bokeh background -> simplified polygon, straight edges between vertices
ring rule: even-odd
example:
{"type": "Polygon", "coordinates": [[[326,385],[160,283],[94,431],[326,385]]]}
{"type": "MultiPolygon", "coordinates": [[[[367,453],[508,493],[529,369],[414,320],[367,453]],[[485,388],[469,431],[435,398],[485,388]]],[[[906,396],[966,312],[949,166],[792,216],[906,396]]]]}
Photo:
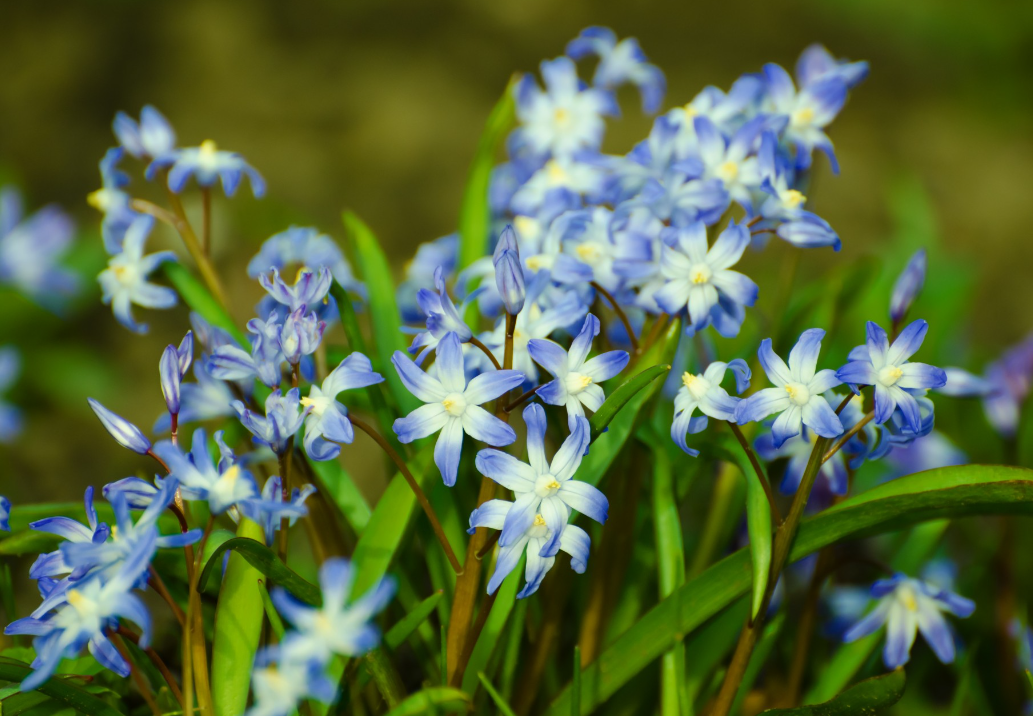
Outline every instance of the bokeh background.
{"type": "MultiPolygon", "coordinates": [[[[138,470],[139,461],[108,439],[86,407],[87,394],[147,428],[162,409],[156,362],[164,344],[178,341],[186,327],[186,309],[147,313],[152,332],[141,339],[124,331],[100,303],[94,276],[104,263],[98,232],[99,216],[84,200],[99,184],[97,161],[114,142],[109,123],[118,109],[136,116],[143,104],[153,103],[174,123],[182,145],[214,138],[221,147],[241,152],[268,179],[269,197],[258,203],[244,189],[234,201],[215,200],[215,257],[242,322],[259,295],[242,270],[263,239],[293,223],[312,224],[340,238],[340,211],[347,206],[362,215],[389,248],[399,271],[417,244],[453,231],[466,172],[487,114],[513,71],[534,70],[541,59],[558,55],[583,26],[600,23],[639,38],[648,56],[668,73],[668,107],[685,103],[707,83],[726,87],[740,74],[773,60],[791,68],[802,48],[818,40],[840,56],[871,61],[871,73],[832,128],[843,176],[821,170],[813,194],[815,205],[844,238],[843,261],[891,250],[917,210],[920,228],[959,282],[972,289],[952,329],[965,338],[953,363],[977,365],[1031,329],[1033,242],[1028,241],[1033,162],[1033,3],[1001,0],[784,0],[780,2],[550,2],[546,0],[437,2],[195,0],[172,2],[3,2],[0,38],[0,179],[21,185],[32,207],[55,201],[73,214],[81,231],[73,262],[84,274],[85,292],[63,317],[52,316],[11,293],[0,294],[0,341],[21,344],[26,354],[25,377],[9,397],[28,411],[24,439],[0,449],[0,486],[13,500],[76,499],[87,483],[102,484],[138,470]]],[[[611,125],[605,149],[624,153],[649,130],[631,95],[626,118],[611,125]]],[[[799,271],[804,278],[827,267],[831,254],[806,255],[799,271]]],[[[144,196],[158,196],[137,178],[133,186],[144,196]]]]}

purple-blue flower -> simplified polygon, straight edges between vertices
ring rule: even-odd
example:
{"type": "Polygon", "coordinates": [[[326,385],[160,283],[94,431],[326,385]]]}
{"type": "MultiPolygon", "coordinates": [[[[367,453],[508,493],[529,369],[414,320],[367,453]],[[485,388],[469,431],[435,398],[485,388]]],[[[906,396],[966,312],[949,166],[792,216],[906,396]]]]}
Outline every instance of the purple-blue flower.
{"type": "MultiPolygon", "coordinates": [[[[8,443],[14,440],[21,432],[23,425],[23,416],[21,410],[17,407],[0,399],[0,443],[8,443]]],[[[14,385],[21,371],[21,359],[17,349],[11,346],[2,346],[0,350],[0,394],[14,385]]]]}
{"type": "Polygon", "coordinates": [[[394,422],[393,428],[402,444],[440,432],[435,448],[434,458],[446,485],[452,486],[456,481],[464,434],[493,446],[509,445],[517,438],[514,429],[479,406],[521,385],[525,379],[524,374],[515,370],[495,370],[482,373],[467,382],[461,344],[455,333],[448,333],[438,345],[435,365],[436,378],[421,370],[410,358],[400,351],[395,351],[392,361],[405,387],[426,404],[394,422]]]}
{"type": "Polygon", "coordinates": [[[593,84],[604,89],[614,89],[626,83],[634,84],[640,91],[643,110],[651,115],[660,109],[666,89],[666,79],[659,67],[649,64],[636,38],[626,38],[618,42],[615,34],[610,28],[594,26],[585,29],[566,46],[566,53],[571,59],[578,60],[591,54],[600,58],[594,75],[593,84]]]}
{"type": "Polygon", "coordinates": [[[109,434],[123,447],[140,454],[146,454],[151,448],[151,443],[138,427],[108,409],[93,398],[88,398],[88,403],[109,434]]]}
{"type": "Polygon", "coordinates": [[[494,250],[493,261],[497,289],[508,314],[513,315],[519,314],[523,308],[527,292],[525,283],[524,272],[520,258],[519,247],[512,226],[507,225],[501,234],[494,250]]]}
{"type": "Polygon", "coordinates": [[[113,131],[123,149],[137,159],[155,158],[173,151],[176,143],[176,135],[168,120],[153,106],[147,105],[142,108],[139,124],[124,112],[118,112],[113,122],[113,131]]]}
{"type": "Polygon", "coordinates": [[[732,370],[735,376],[737,394],[741,393],[750,387],[751,371],[743,359],[735,359],[727,363],[720,361],[712,362],[701,375],[685,371],[682,376],[682,385],[674,399],[674,417],[671,428],[671,439],[685,452],[691,456],[698,456],[699,451],[689,447],[686,442],[687,434],[697,434],[707,427],[708,416],[723,421],[734,422],[736,409],[740,399],[729,395],[721,385],[728,369],[732,370]],[[693,418],[697,408],[702,415],[693,418]]]}
{"type": "Polygon", "coordinates": [[[872,385],[875,390],[875,422],[886,423],[896,409],[900,410],[908,427],[916,433],[922,430],[922,419],[915,393],[944,386],[948,380],[944,369],[922,363],[914,363],[907,360],[921,347],[928,329],[928,322],[919,319],[907,326],[890,346],[886,331],[873,322],[867,322],[867,343],[851,352],[850,361],[837,372],[837,379],[851,385],[872,385]]]}
{"type": "Polygon", "coordinates": [[[259,278],[274,269],[282,271],[289,266],[296,265],[303,269],[318,273],[324,268],[329,269],[334,279],[343,287],[353,290],[361,290],[361,285],[356,281],[350,265],[337,245],[331,237],[321,233],[316,228],[293,226],[275,235],[265,241],[259,251],[249,262],[246,273],[252,278],[259,278]]]}
{"type": "Polygon", "coordinates": [[[193,333],[188,331],[178,348],[170,344],[164,350],[159,363],[159,372],[161,388],[169,413],[173,415],[178,415],[181,407],[181,382],[192,362],[193,346],[193,333]]]}
{"type": "Polygon", "coordinates": [[[156,156],[146,170],[146,178],[152,180],[160,170],[168,169],[167,185],[170,190],[177,194],[182,192],[188,180],[193,176],[200,187],[209,188],[221,180],[223,189],[227,197],[233,197],[243,176],[247,175],[254,196],[259,199],[264,195],[266,186],[260,174],[237,153],[218,150],[214,141],[206,140],[198,147],[175,149],[156,156]]]}
{"type": "Polygon", "coordinates": [[[22,195],[13,187],[0,187],[0,285],[9,285],[47,308],[60,308],[63,299],[75,293],[79,286],[79,280],[75,274],[59,265],[70,247],[74,237],[74,225],[69,216],[55,205],[46,206],[27,217],[23,216],[22,195]]]}
{"type": "Polygon", "coordinates": [[[265,416],[247,407],[242,401],[235,401],[233,405],[243,425],[254,435],[254,443],[269,446],[278,456],[286,451],[288,442],[300,428],[311,408],[302,409],[298,387],[294,388],[283,394],[278,390],[269,394],[265,402],[265,416]]]}
{"type": "Polygon", "coordinates": [[[409,348],[409,353],[417,354],[416,363],[421,365],[429,353],[447,333],[454,332],[462,342],[468,342],[472,336],[472,332],[455,306],[448,294],[443,275],[443,269],[439,266],[434,273],[434,290],[422,288],[417,291],[416,300],[421,311],[426,318],[426,331],[418,334],[409,348]]]}
{"type": "Polygon", "coordinates": [[[773,447],[777,449],[790,438],[800,434],[805,424],[821,437],[832,438],[843,433],[843,425],[823,394],[842,382],[831,369],[815,370],[825,330],[815,328],[804,331],[790,353],[788,366],[773,350],[770,338],[763,340],[758,353],[761,365],[774,387],[763,389],[740,402],[736,409],[736,422],[740,424],[762,420],[775,413],[779,413],[772,426],[773,447]]]}
{"type": "Polygon", "coordinates": [[[233,453],[223,441],[223,431],[218,431],[213,435],[221,453],[217,464],[213,459],[209,448],[207,433],[203,428],[197,428],[193,434],[191,451],[187,454],[170,441],[161,441],[154,446],[154,452],[168,465],[171,477],[178,481],[183,498],[187,500],[206,501],[212,514],[221,514],[241,501],[256,498],[259,494],[257,485],[252,475],[239,464],[233,453]]]}
{"type": "Polygon", "coordinates": [[[569,428],[573,431],[578,419],[585,416],[584,408],[595,411],[600,408],[606,397],[600,383],[614,377],[624,369],[630,360],[629,354],[622,350],[611,351],[588,359],[592,344],[600,329],[599,319],[588,313],[579,333],[574,339],[569,350],[565,350],[557,343],[548,339],[533,339],[528,341],[528,351],[535,361],[553,375],[553,379],[539,388],[536,395],[547,404],[566,406],[569,428]]]}
{"type": "Polygon", "coordinates": [[[918,250],[910,259],[907,265],[894,284],[890,305],[890,318],[895,325],[904,319],[911,305],[920,292],[924,284],[926,273],[926,252],[924,248],[918,250]]]}
{"type": "Polygon", "coordinates": [[[362,354],[357,352],[348,356],[324,379],[321,385],[311,385],[309,396],[301,398],[301,405],[309,410],[305,423],[304,447],[309,457],[317,461],[331,460],[340,453],[340,443],[351,443],[354,438],[354,430],[347,413],[347,408],[335,399],[341,391],[367,387],[384,381],[380,373],[373,372],[370,360],[362,354]]]}
{"type": "Polygon", "coordinates": [[[110,305],[117,320],[128,329],[137,333],[146,333],[149,326],[135,322],[131,309],[133,304],[148,308],[167,309],[177,304],[177,294],[173,289],[148,282],[149,275],[164,262],[177,260],[172,251],[162,251],[145,256],[143,252],[145,243],[154,225],[154,218],[142,215],[133,221],[126,231],[121,252],[111,257],[107,268],[97,276],[102,290],[102,302],[110,305]]]}
{"type": "Polygon", "coordinates": [[[604,494],[595,487],[573,478],[589,446],[591,428],[586,418],[575,418],[571,434],[566,438],[550,463],[545,452],[545,439],[547,424],[544,410],[540,405],[531,404],[522,412],[527,429],[527,464],[506,453],[492,449],[481,450],[476,456],[475,465],[482,474],[514,493],[515,501],[504,522],[499,544],[504,547],[516,544],[540,514],[551,536],[542,547],[541,557],[554,556],[559,549],[559,543],[572,511],[577,511],[602,524],[606,522],[609,504],[604,494]]]}

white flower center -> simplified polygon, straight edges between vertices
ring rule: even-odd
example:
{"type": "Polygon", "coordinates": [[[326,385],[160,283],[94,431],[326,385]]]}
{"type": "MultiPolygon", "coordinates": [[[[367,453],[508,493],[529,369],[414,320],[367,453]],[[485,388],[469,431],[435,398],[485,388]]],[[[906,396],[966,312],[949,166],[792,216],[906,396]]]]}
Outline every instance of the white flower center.
{"type": "Polygon", "coordinates": [[[570,372],[565,376],[564,383],[569,394],[578,394],[584,390],[593,383],[593,379],[589,376],[576,372],[570,372]]]}
{"type": "Polygon", "coordinates": [[[800,383],[790,383],[785,386],[785,390],[793,402],[798,405],[802,406],[808,403],[811,396],[806,386],[800,383]]]}
{"type": "Polygon", "coordinates": [[[461,393],[451,393],[445,397],[442,403],[445,409],[450,415],[458,417],[462,415],[465,411],[467,406],[467,402],[461,393]]]}
{"type": "Polygon", "coordinates": [[[604,252],[602,248],[597,242],[591,241],[586,241],[577,245],[576,250],[578,258],[589,265],[593,265],[603,258],[604,252]]]}
{"type": "Polygon", "coordinates": [[[141,275],[136,264],[117,264],[111,266],[113,274],[118,282],[125,287],[132,287],[136,285],[140,282],[141,275]]]}
{"type": "Polygon", "coordinates": [[[545,498],[550,497],[558,492],[561,486],[554,476],[550,474],[545,474],[538,477],[535,484],[535,494],[541,498],[545,498]]]}
{"type": "Polygon", "coordinates": [[[211,171],[215,169],[217,164],[217,144],[212,140],[205,140],[200,144],[197,161],[201,168],[211,171]]]}
{"type": "Polygon", "coordinates": [[[688,273],[688,277],[691,283],[699,285],[708,283],[713,275],[711,268],[705,263],[691,265],[688,273]]]}
{"type": "Polygon", "coordinates": [[[796,209],[803,205],[806,200],[806,196],[796,189],[791,189],[781,192],[780,197],[783,205],[789,209],[796,209]]]}
{"type": "Polygon", "coordinates": [[[686,371],[682,377],[682,381],[685,387],[693,398],[697,400],[701,399],[711,387],[710,383],[706,379],[699,375],[694,375],[686,371]]]}
{"type": "Polygon", "coordinates": [[[726,183],[733,182],[738,178],[739,172],[739,165],[733,161],[725,161],[715,169],[715,175],[726,183]]]}
{"type": "Polygon", "coordinates": [[[791,116],[791,123],[794,127],[798,127],[810,125],[813,122],[815,115],[813,108],[809,107],[801,107],[793,112],[791,116]]]}
{"type": "Polygon", "coordinates": [[[107,188],[102,188],[90,193],[87,197],[87,203],[102,212],[107,213],[116,206],[118,192],[107,188]]]}
{"type": "Polygon", "coordinates": [[[878,379],[880,383],[887,387],[894,385],[902,377],[903,373],[901,369],[894,365],[887,365],[879,370],[878,379]]]}
{"type": "Polygon", "coordinates": [[[904,584],[897,589],[897,599],[906,609],[912,612],[916,612],[918,609],[917,597],[912,587],[908,584],[904,584]]]}
{"type": "MultiPolygon", "coordinates": [[[[562,165],[554,160],[550,160],[545,167],[546,175],[551,185],[564,185],[568,183],[570,179],[569,175],[562,165]]],[[[561,112],[565,112],[565,110],[557,110],[556,117],[559,118],[561,112]]]]}
{"type": "Polygon", "coordinates": [[[319,417],[323,415],[326,410],[332,405],[333,399],[326,396],[309,396],[300,398],[300,404],[304,407],[310,407],[312,415],[319,417]]]}
{"type": "Polygon", "coordinates": [[[546,526],[545,520],[541,514],[537,514],[530,528],[528,528],[527,535],[532,538],[544,538],[548,533],[548,529],[546,526]]]}

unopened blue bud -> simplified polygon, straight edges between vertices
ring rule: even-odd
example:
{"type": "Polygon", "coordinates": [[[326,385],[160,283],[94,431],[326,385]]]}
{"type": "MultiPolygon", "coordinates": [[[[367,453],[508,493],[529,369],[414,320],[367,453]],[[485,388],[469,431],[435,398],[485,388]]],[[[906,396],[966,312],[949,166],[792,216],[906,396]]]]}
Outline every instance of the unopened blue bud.
{"type": "Polygon", "coordinates": [[[162,391],[169,413],[173,415],[178,415],[180,408],[180,390],[181,382],[180,359],[176,347],[170,344],[166,348],[161,357],[159,364],[160,382],[162,391]]]}
{"type": "Polygon", "coordinates": [[[151,443],[144,435],[140,429],[125,419],[109,410],[93,398],[88,398],[88,403],[111,436],[122,446],[140,454],[147,454],[151,448],[151,443]]]}
{"type": "Polygon", "coordinates": [[[901,322],[924,285],[927,264],[925,248],[916,252],[912,257],[894,285],[890,305],[890,319],[895,323],[901,322]]]}
{"type": "Polygon", "coordinates": [[[512,227],[507,225],[500,237],[494,253],[493,259],[497,288],[508,313],[515,316],[522,310],[526,296],[526,289],[525,280],[515,233],[512,227]]]}

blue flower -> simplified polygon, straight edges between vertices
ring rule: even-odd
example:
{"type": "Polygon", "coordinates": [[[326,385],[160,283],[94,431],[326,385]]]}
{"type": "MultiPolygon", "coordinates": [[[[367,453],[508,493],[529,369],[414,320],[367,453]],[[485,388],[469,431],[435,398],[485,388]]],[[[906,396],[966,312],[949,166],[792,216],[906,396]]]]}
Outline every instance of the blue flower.
{"type": "Polygon", "coordinates": [[[550,159],[532,173],[513,193],[507,208],[519,215],[554,214],[557,208],[579,208],[584,198],[591,200],[598,198],[602,193],[607,183],[606,161],[594,152],[584,150],[568,157],[559,157],[550,159]]]}
{"type": "Polygon", "coordinates": [[[776,137],[771,133],[765,133],[761,140],[761,146],[758,156],[759,168],[763,178],[762,189],[766,195],[760,203],[759,214],[766,220],[760,227],[766,229],[771,220],[778,224],[774,230],[777,236],[795,246],[806,248],[830,246],[837,251],[841,248],[841,242],[837,234],[827,222],[816,214],[805,209],[806,196],[793,185],[792,179],[793,169],[778,150],[776,137]]]}
{"type": "Polygon", "coordinates": [[[284,357],[292,366],[297,366],[303,357],[313,354],[318,348],[327,325],[325,321],[320,321],[314,312],[307,312],[304,305],[288,314],[279,332],[279,345],[284,357]]]}
{"type": "MultiPolygon", "coordinates": [[[[537,514],[523,535],[508,546],[499,548],[494,571],[487,586],[487,594],[494,594],[505,578],[518,566],[521,557],[526,554],[525,584],[516,598],[525,598],[536,592],[543,578],[555,563],[556,556],[543,556],[546,552],[545,548],[554,538],[546,524],[543,515],[537,514]]],[[[590,538],[584,530],[568,523],[563,529],[559,541],[559,549],[571,555],[571,568],[580,575],[586,571],[590,548],[590,538]]],[[[495,499],[487,501],[470,514],[470,530],[482,527],[502,531],[508,515],[516,503],[495,499]]]]}
{"type": "Polygon", "coordinates": [[[913,322],[904,329],[891,346],[885,331],[872,321],[867,322],[867,344],[852,351],[849,362],[836,373],[840,381],[853,385],[872,385],[875,389],[875,421],[880,424],[889,420],[895,409],[899,408],[908,427],[916,433],[922,430],[922,417],[913,392],[945,386],[947,379],[944,369],[921,363],[914,363],[907,361],[921,346],[928,329],[928,323],[921,319],[913,322]]]}
{"type": "Polygon", "coordinates": [[[287,661],[277,664],[271,661],[267,663],[256,663],[252,676],[253,703],[245,716],[289,716],[297,711],[300,703],[306,699],[313,699],[322,703],[332,703],[337,693],[335,682],[327,676],[325,665],[315,662],[303,662],[287,661]]]}
{"type": "Polygon", "coordinates": [[[322,607],[314,607],[299,601],[282,588],[273,589],[270,595],[276,608],[294,626],[278,647],[280,659],[293,662],[315,661],[326,664],[333,655],[352,657],[361,655],[376,647],[380,638],[379,630],[371,621],[375,615],[384,609],[395,593],[395,582],[389,578],[381,579],[364,594],[356,599],[350,599],[356,573],[349,560],[340,557],[327,559],[319,568],[319,580],[322,597],[322,607]]]}
{"type": "Polygon", "coordinates": [[[766,86],[766,100],[773,114],[788,118],[783,137],[796,148],[796,165],[802,169],[810,168],[811,154],[815,148],[823,152],[828,157],[834,173],[838,173],[839,169],[831,141],[824,130],[840,111],[847,98],[847,86],[841,78],[834,73],[812,81],[797,91],[789,74],[781,67],[775,64],[766,64],[763,69],[766,86]]]}
{"type": "Polygon", "coordinates": [[[212,514],[221,514],[241,501],[258,497],[259,492],[253,476],[237,462],[233,453],[223,441],[223,431],[217,431],[214,436],[219,448],[221,457],[217,466],[210,455],[206,430],[197,427],[193,435],[191,452],[187,455],[176,445],[169,441],[161,441],[155,445],[154,451],[169,467],[171,477],[178,481],[183,498],[189,500],[206,501],[212,514]]]}
{"type": "Polygon", "coordinates": [[[131,208],[131,196],[120,188],[129,182],[127,175],[116,167],[124,155],[121,147],[109,149],[100,162],[100,169],[103,187],[87,195],[87,202],[103,214],[102,227],[102,234],[105,250],[112,255],[119,253],[122,249],[122,242],[126,231],[139,214],[131,208]]]}
{"type": "Polygon", "coordinates": [[[741,124],[748,113],[756,110],[757,102],[763,90],[763,81],[755,75],[744,75],[737,79],[727,93],[714,86],[708,86],[700,92],[686,105],[669,110],[664,116],[674,129],[674,147],[679,157],[687,157],[698,153],[698,141],[695,130],[695,119],[701,116],[706,117],[724,133],[731,133],[741,124]]]}
{"type": "Polygon", "coordinates": [[[265,483],[260,498],[247,500],[240,504],[241,510],[246,517],[262,527],[267,545],[272,545],[277,531],[281,529],[283,519],[288,518],[288,526],[293,526],[297,519],[309,513],[303,502],[317,490],[310,484],[294,488],[285,501],[282,482],[280,476],[272,476],[265,483]]]}
{"type": "Polygon", "coordinates": [[[159,363],[159,371],[161,387],[169,413],[173,415],[178,415],[181,407],[181,382],[192,362],[193,346],[193,333],[188,331],[178,348],[172,344],[168,345],[163,353],[159,363]]]}
{"type": "Polygon", "coordinates": [[[493,264],[495,272],[495,280],[499,295],[506,309],[507,313],[514,316],[520,313],[523,308],[527,292],[525,283],[523,267],[520,260],[519,248],[514,231],[511,226],[506,226],[499,238],[493,253],[493,264]]]}
{"type": "Polygon", "coordinates": [[[886,457],[886,462],[891,468],[890,478],[898,477],[936,468],[968,464],[968,456],[944,435],[936,430],[918,438],[909,445],[897,445],[886,457]]]}
{"type": "MultiPolygon", "coordinates": [[[[0,443],[10,443],[21,433],[23,426],[23,418],[21,410],[17,407],[0,399],[0,443]]],[[[2,346],[0,350],[0,393],[14,385],[21,371],[21,360],[17,349],[11,346],[2,346]]]]}
{"type": "Polygon", "coordinates": [[[398,288],[397,295],[400,310],[405,322],[420,322],[425,319],[415,301],[416,291],[420,288],[432,288],[434,284],[433,275],[440,266],[446,279],[452,276],[456,268],[458,249],[458,234],[450,234],[429,242],[421,243],[406,268],[405,279],[398,288]]]}
{"type": "Polygon", "coordinates": [[[323,267],[316,271],[305,269],[299,270],[294,285],[288,285],[280,276],[278,269],[272,268],[272,279],[265,272],[259,276],[259,281],[263,288],[279,303],[287,306],[291,312],[306,307],[314,309],[326,298],[333,279],[330,269],[323,267]]]}
{"type": "Polygon", "coordinates": [[[154,158],[146,171],[147,180],[153,179],[159,171],[168,168],[168,188],[175,193],[181,193],[192,175],[200,186],[208,188],[220,180],[226,196],[233,197],[244,175],[248,176],[254,197],[260,198],[264,195],[266,186],[260,174],[237,153],[218,150],[214,141],[206,140],[198,147],[185,148],[168,151],[154,158]]]}
{"type": "Polygon", "coordinates": [[[846,60],[838,60],[831,55],[826,48],[818,44],[814,44],[805,49],[798,60],[795,70],[798,81],[802,87],[807,87],[830,77],[839,78],[850,90],[867,77],[869,69],[868,63],[864,61],[851,62],[846,60]]]}
{"type": "Polygon", "coordinates": [[[151,449],[151,443],[138,427],[106,408],[93,398],[88,398],[88,403],[109,434],[122,446],[134,452],[141,454],[147,454],[151,449]]]}
{"type": "Polygon", "coordinates": [[[334,278],[342,287],[360,292],[361,286],[354,277],[351,266],[342,254],[341,250],[331,237],[321,233],[316,228],[293,226],[271,237],[265,241],[259,251],[250,261],[247,268],[248,277],[259,278],[273,269],[283,271],[287,266],[295,265],[313,272],[319,272],[324,268],[329,269],[334,278]]]}
{"type": "Polygon", "coordinates": [[[941,662],[951,664],[955,655],[954,640],[949,627],[943,617],[944,612],[963,618],[970,616],[975,608],[975,603],[950,591],[898,573],[893,578],[876,581],[871,589],[871,596],[879,600],[874,610],[843,634],[844,642],[851,642],[873,633],[886,623],[886,642],[882,659],[888,668],[895,669],[907,663],[916,635],[919,630],[941,662]]]}
{"type": "MultiPolygon", "coordinates": [[[[87,522],[86,526],[71,518],[62,516],[46,518],[29,523],[29,527],[33,530],[57,535],[71,542],[92,543],[105,543],[110,535],[110,527],[105,523],[99,522],[93,502],[94,488],[90,486],[85,489],[84,506],[87,522]]],[[[40,555],[30,568],[29,576],[36,580],[47,577],[54,577],[72,572],[72,567],[65,563],[61,548],[53,552],[40,555]]]]}
{"type": "Polygon", "coordinates": [[[957,368],[946,368],[947,382],[938,392],[957,397],[981,397],[987,420],[1004,437],[1014,436],[1017,430],[1022,406],[1028,395],[1033,384],[1033,337],[1028,337],[1021,342],[1005,351],[1002,357],[986,366],[983,377],[976,376],[957,368]]]}
{"type": "Polygon", "coordinates": [[[370,360],[362,354],[356,352],[348,356],[325,378],[320,386],[311,385],[309,396],[301,399],[301,405],[309,410],[305,423],[304,447],[306,452],[312,460],[323,461],[336,457],[340,451],[340,443],[351,443],[354,438],[354,431],[345,407],[335,399],[341,391],[366,387],[383,382],[384,378],[379,373],[373,372],[370,360]]]}
{"type": "Polygon", "coordinates": [[[600,322],[593,314],[588,314],[579,333],[573,340],[569,352],[553,341],[546,339],[533,339],[528,342],[528,351],[533,359],[553,375],[554,379],[542,385],[536,395],[548,404],[566,406],[569,428],[573,431],[578,419],[585,417],[584,407],[597,412],[606,398],[600,383],[614,377],[626,367],[631,356],[625,351],[619,350],[607,352],[587,360],[594,339],[600,332],[600,322]]]}
{"type": "Polygon", "coordinates": [[[24,217],[21,196],[14,187],[0,187],[0,285],[9,285],[48,308],[60,308],[62,298],[75,293],[79,286],[78,276],[57,264],[68,251],[74,237],[74,225],[69,216],[55,205],[46,206],[28,217],[24,217]]]}
{"type": "MultiPolygon", "coordinates": [[[[224,381],[213,378],[207,371],[203,363],[199,362],[192,365],[196,383],[183,383],[180,387],[180,407],[177,424],[182,425],[194,422],[199,422],[236,415],[232,406],[235,396],[229,385],[224,381]]],[[[159,417],[153,427],[153,432],[158,433],[169,431],[171,424],[170,415],[166,412],[159,417]]]]}
{"type": "Polygon", "coordinates": [[[842,382],[830,368],[815,372],[818,356],[825,331],[817,328],[804,331],[790,353],[788,366],[773,350],[770,337],[762,341],[758,354],[763,369],[774,387],[764,389],[738,403],[735,420],[740,424],[762,420],[774,413],[781,413],[772,425],[773,447],[777,449],[789,438],[800,434],[804,424],[822,437],[833,438],[843,433],[843,425],[823,394],[842,382]]]}
{"type": "Polygon", "coordinates": [[[541,90],[531,75],[524,75],[515,87],[517,114],[521,124],[511,135],[511,153],[525,149],[536,155],[568,156],[581,149],[596,149],[601,142],[604,131],[603,115],[617,116],[620,112],[615,99],[610,91],[594,88],[586,88],[578,78],[573,61],[567,57],[560,57],[554,60],[542,62],[540,68],[546,91],[541,90]]]}
{"type": "Polygon", "coordinates": [[[147,324],[137,324],[132,315],[131,308],[133,304],[148,308],[167,309],[177,304],[177,294],[173,289],[147,282],[150,274],[164,262],[177,260],[172,251],[161,251],[144,257],[143,252],[145,243],[154,225],[153,217],[141,215],[133,221],[125,233],[122,251],[111,258],[106,269],[99,274],[98,280],[102,289],[102,300],[105,305],[110,304],[117,320],[128,329],[137,333],[147,333],[147,324]]]}
{"type": "Polygon", "coordinates": [[[254,443],[269,446],[278,456],[286,451],[288,442],[300,428],[309,412],[309,408],[301,409],[299,388],[294,388],[284,394],[277,390],[269,394],[265,402],[265,416],[256,413],[239,400],[233,403],[241,422],[254,436],[254,443]]]}
{"type": "Polygon", "coordinates": [[[416,299],[421,311],[426,318],[426,331],[418,334],[409,348],[410,353],[417,354],[416,362],[420,366],[429,353],[447,333],[454,332],[462,342],[468,342],[472,336],[472,332],[465,322],[449,296],[444,281],[442,267],[438,266],[434,274],[434,285],[436,290],[422,288],[418,290],[416,299]]]}
{"type": "Polygon", "coordinates": [[[926,253],[924,248],[918,250],[911,258],[907,265],[894,284],[890,305],[890,317],[892,322],[896,324],[903,320],[913,302],[921,291],[924,284],[926,272],[926,253]]]}
{"type": "Polygon", "coordinates": [[[10,532],[9,518],[10,516],[11,502],[6,496],[0,496],[0,531],[10,532]]]}
{"type": "Polygon", "coordinates": [[[754,148],[761,131],[771,120],[765,116],[757,117],[741,126],[728,140],[709,118],[701,116],[695,118],[694,123],[698,146],[698,154],[704,168],[702,178],[708,180],[716,179],[721,182],[730,199],[740,204],[751,215],[753,211],[752,195],[760,188],[762,181],[758,160],[754,155],[754,148]]]}
{"type": "Polygon", "coordinates": [[[256,376],[267,386],[271,388],[279,386],[282,378],[282,367],[286,359],[280,345],[281,326],[278,322],[278,314],[274,311],[264,320],[257,318],[252,319],[245,325],[251,334],[251,353],[247,352],[232,342],[223,343],[214,349],[205,364],[206,369],[212,377],[221,380],[245,380],[256,376]]]}
{"type": "Polygon", "coordinates": [[[174,151],[176,140],[175,132],[164,116],[154,106],[148,105],[142,108],[139,124],[124,112],[118,112],[113,123],[113,130],[123,149],[138,160],[158,157],[174,151]]]}
{"type": "MultiPolygon", "coordinates": [[[[21,691],[32,691],[48,680],[64,658],[76,658],[87,644],[91,652],[103,666],[125,678],[130,672],[130,667],[107,637],[109,631],[117,628],[119,619],[128,619],[141,627],[140,647],[149,645],[151,619],[146,607],[140,599],[130,591],[139,575],[126,574],[105,582],[95,578],[78,583],[66,592],[66,600],[52,612],[40,618],[31,616],[13,622],[3,630],[6,635],[34,635],[33,645],[36,657],[32,664],[35,671],[21,683],[21,691]]],[[[146,550],[140,549],[132,557],[137,569],[146,570],[148,562],[141,557],[146,550]]]]}
{"type": "Polygon", "coordinates": [[[435,446],[434,458],[446,485],[452,486],[456,481],[464,434],[493,446],[509,445],[517,438],[514,429],[479,406],[521,385],[526,379],[521,372],[514,370],[496,370],[480,374],[467,383],[460,340],[453,332],[443,338],[438,347],[436,361],[437,379],[419,369],[412,360],[399,350],[394,353],[392,362],[406,388],[426,404],[394,422],[393,428],[403,445],[441,431],[435,446]]]}
{"type": "Polygon", "coordinates": [[[720,361],[712,362],[701,375],[685,371],[682,376],[682,385],[674,399],[674,418],[671,428],[671,439],[685,452],[691,456],[698,456],[699,451],[688,447],[686,440],[688,433],[698,433],[706,428],[709,416],[718,420],[734,422],[736,408],[741,399],[729,395],[720,385],[728,369],[732,370],[735,376],[737,394],[745,391],[750,385],[751,372],[743,359],[735,359],[727,363],[720,361]],[[702,415],[693,417],[697,408],[702,415]]]}
{"type": "Polygon", "coordinates": [[[603,525],[608,517],[608,500],[597,487],[572,479],[589,447],[591,429],[585,417],[576,418],[571,433],[565,440],[550,463],[545,452],[545,437],[547,425],[544,409],[540,405],[531,404],[522,412],[527,430],[528,463],[521,462],[509,454],[493,449],[480,450],[474,463],[481,473],[514,493],[515,501],[504,522],[499,543],[502,547],[511,546],[520,540],[540,514],[551,537],[542,547],[541,556],[554,556],[559,549],[560,538],[574,509],[603,525]]]}
{"type": "Polygon", "coordinates": [[[751,306],[756,302],[758,286],[746,276],[728,268],[738,262],[750,241],[750,235],[745,226],[731,221],[712,246],[708,248],[706,228],[701,221],[684,228],[665,228],[662,234],[661,270],[667,282],[653,297],[662,310],[673,315],[687,311],[692,328],[698,332],[712,323],[719,334],[729,337],[737,334],[744,314],[744,306],[751,306]]]}
{"type": "Polygon", "coordinates": [[[649,63],[635,38],[627,38],[619,42],[613,31],[605,27],[588,27],[566,46],[566,53],[571,59],[578,60],[590,54],[598,56],[599,60],[592,83],[604,89],[614,89],[626,83],[634,84],[641,93],[643,111],[652,114],[658,111],[662,103],[666,89],[666,82],[663,72],[657,67],[649,63]]]}

